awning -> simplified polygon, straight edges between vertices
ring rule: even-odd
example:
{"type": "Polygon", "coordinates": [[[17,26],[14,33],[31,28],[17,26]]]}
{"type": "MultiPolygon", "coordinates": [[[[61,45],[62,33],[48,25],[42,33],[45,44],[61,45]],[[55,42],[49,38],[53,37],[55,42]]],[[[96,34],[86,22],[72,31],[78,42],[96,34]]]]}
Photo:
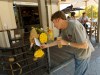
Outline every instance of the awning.
{"type": "Polygon", "coordinates": [[[67,0],[69,1],[66,0],[66,3],[69,3],[73,5],[73,7],[80,7],[92,5],[98,5],[98,0],[67,0]]]}
{"type": "Polygon", "coordinates": [[[72,5],[70,6],[69,6],[62,10],[63,12],[67,14],[68,13],[72,11],[83,10],[85,9],[79,7],[73,8],[73,5],[72,5]]]}

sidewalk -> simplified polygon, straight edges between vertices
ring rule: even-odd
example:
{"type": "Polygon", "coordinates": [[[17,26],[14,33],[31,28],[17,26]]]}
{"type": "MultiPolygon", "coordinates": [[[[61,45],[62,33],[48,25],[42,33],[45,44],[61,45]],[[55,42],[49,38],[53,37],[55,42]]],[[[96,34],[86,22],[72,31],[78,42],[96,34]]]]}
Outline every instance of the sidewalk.
{"type": "Polygon", "coordinates": [[[91,60],[90,61],[90,65],[88,70],[86,74],[87,75],[100,75],[100,42],[96,47],[95,45],[95,50],[92,54],[91,60]]]}

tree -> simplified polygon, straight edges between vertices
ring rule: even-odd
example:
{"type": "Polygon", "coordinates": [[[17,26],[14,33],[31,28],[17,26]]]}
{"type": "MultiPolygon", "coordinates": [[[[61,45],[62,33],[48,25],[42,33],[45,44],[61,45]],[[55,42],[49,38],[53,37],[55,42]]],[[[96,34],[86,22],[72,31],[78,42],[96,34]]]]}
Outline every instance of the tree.
{"type": "Polygon", "coordinates": [[[86,9],[87,15],[90,19],[91,17],[95,18],[98,18],[98,7],[96,5],[93,5],[89,6],[86,8],[87,10],[86,9]],[[93,13],[93,16],[92,15],[93,13]]]}

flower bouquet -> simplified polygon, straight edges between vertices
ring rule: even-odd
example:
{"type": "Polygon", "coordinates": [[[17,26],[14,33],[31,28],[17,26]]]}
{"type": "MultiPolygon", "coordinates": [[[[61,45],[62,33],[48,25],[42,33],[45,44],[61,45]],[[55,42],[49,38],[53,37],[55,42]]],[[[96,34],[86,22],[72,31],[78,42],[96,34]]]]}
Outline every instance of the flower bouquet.
{"type": "Polygon", "coordinates": [[[47,43],[51,41],[53,41],[53,38],[54,40],[52,29],[51,31],[48,27],[47,30],[47,32],[46,32],[41,28],[35,28],[33,27],[30,33],[30,38],[29,36],[30,42],[30,49],[32,50],[33,45],[35,50],[34,52],[34,56],[33,59],[35,62],[38,58],[42,58],[45,54],[44,52],[40,47],[40,45],[43,44],[47,43]]]}

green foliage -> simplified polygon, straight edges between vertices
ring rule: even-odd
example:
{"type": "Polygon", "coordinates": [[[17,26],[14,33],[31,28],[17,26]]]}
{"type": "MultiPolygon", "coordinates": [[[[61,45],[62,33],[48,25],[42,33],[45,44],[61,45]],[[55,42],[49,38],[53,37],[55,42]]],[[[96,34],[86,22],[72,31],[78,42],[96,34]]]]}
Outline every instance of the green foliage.
{"type": "Polygon", "coordinates": [[[42,34],[40,33],[44,32],[43,28],[35,28],[38,34],[42,34]]]}
{"type": "Polygon", "coordinates": [[[93,18],[98,18],[98,7],[94,5],[90,5],[92,6],[88,6],[86,9],[87,15],[90,19],[93,14],[93,18]]]}
{"type": "Polygon", "coordinates": [[[96,18],[97,20],[98,16],[98,7],[95,5],[90,5],[92,6],[87,6],[87,8],[84,8],[87,10],[80,10],[80,11],[76,13],[76,17],[80,18],[78,17],[82,16],[82,13],[85,12],[86,12],[88,17],[91,18],[91,17],[96,18]],[[92,15],[93,15],[94,16],[92,16],[92,15]]]}

